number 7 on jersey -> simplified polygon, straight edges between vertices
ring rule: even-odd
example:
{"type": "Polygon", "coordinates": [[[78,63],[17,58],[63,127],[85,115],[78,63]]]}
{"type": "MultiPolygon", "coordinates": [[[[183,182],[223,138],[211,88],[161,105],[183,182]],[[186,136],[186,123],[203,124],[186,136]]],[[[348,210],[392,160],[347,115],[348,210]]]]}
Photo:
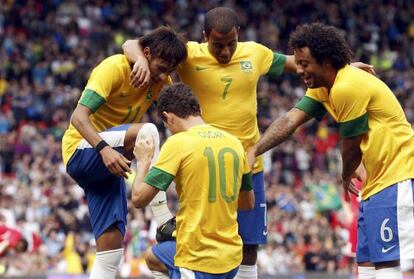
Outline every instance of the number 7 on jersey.
{"type": "Polygon", "coordinates": [[[228,90],[231,84],[233,79],[229,77],[222,77],[221,79],[225,84],[224,90],[222,94],[222,99],[225,100],[228,92],[228,90]]]}

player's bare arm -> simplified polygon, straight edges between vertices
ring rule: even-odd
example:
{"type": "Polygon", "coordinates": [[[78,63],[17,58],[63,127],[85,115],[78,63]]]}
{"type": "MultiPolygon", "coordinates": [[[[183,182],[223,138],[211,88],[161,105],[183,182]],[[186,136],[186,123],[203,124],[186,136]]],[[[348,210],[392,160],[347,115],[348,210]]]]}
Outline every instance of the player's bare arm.
{"type": "Polygon", "coordinates": [[[148,60],[146,59],[142,50],[140,46],[138,40],[127,40],[122,46],[123,51],[129,62],[134,63],[133,68],[130,77],[130,82],[131,86],[135,87],[142,88],[148,85],[150,80],[151,74],[149,68],[148,60]]]}
{"type": "Polygon", "coordinates": [[[238,201],[238,209],[243,210],[251,210],[254,208],[255,202],[255,198],[253,190],[247,191],[242,190],[241,192],[240,190],[238,201]]]}
{"type": "MultiPolygon", "coordinates": [[[[96,148],[96,147],[102,140],[98,133],[93,126],[89,118],[92,112],[89,108],[81,104],[78,104],[74,111],[71,119],[71,123],[90,145],[96,148]]],[[[99,152],[105,165],[112,174],[120,176],[127,178],[127,172],[132,173],[128,165],[132,162],[127,159],[121,154],[108,145],[103,147],[99,152]]]]}
{"type": "Polygon", "coordinates": [[[155,188],[151,186],[144,182],[144,178],[148,172],[150,167],[151,161],[153,157],[154,151],[154,142],[152,138],[146,139],[140,139],[136,144],[134,150],[134,155],[139,165],[137,168],[137,172],[132,188],[131,198],[132,202],[135,207],[140,208],[147,206],[159,191],[155,188]]]}
{"type": "Polygon", "coordinates": [[[312,118],[310,115],[296,108],[292,108],[292,109],[282,116],[277,119],[268,127],[258,143],[257,142],[249,152],[248,157],[250,166],[252,167],[254,163],[254,158],[260,155],[278,145],[287,139],[298,127],[312,118]]]}
{"type": "Polygon", "coordinates": [[[353,137],[347,138],[341,140],[341,145],[342,167],[342,185],[344,189],[345,193],[346,200],[349,201],[349,192],[350,192],[358,197],[358,191],[351,181],[354,174],[361,162],[362,158],[362,153],[360,149],[360,144],[362,139],[362,135],[353,137]]]}

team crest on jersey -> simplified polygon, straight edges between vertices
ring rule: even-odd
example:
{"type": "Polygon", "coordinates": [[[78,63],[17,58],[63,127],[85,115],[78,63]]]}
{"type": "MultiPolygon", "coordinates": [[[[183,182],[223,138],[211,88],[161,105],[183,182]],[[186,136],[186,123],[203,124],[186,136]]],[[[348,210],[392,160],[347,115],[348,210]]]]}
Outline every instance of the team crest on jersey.
{"type": "Polygon", "coordinates": [[[149,100],[152,98],[152,91],[150,90],[148,90],[146,94],[146,99],[149,100]]]}
{"type": "Polygon", "coordinates": [[[244,72],[251,72],[252,70],[252,65],[251,61],[242,61],[240,62],[241,70],[244,72]]]}

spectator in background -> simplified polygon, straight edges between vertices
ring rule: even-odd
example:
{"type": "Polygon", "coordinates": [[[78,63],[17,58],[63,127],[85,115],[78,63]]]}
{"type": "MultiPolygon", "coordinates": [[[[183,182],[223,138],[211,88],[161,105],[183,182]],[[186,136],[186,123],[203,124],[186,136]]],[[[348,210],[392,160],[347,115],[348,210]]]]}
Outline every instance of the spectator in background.
{"type": "MultiPolygon", "coordinates": [[[[85,1],[83,5],[76,5],[69,1],[35,1],[3,1],[0,7],[0,72],[7,85],[0,102],[0,126],[5,128],[0,133],[0,165],[3,169],[0,181],[0,211],[8,213],[7,226],[17,226],[8,220],[23,220],[21,232],[35,231],[44,240],[48,238],[50,227],[56,231],[58,245],[62,247],[72,225],[74,233],[87,250],[82,259],[86,261],[95,250],[89,222],[87,205],[81,189],[66,175],[60,152],[62,135],[68,125],[69,117],[79,98],[81,89],[86,83],[92,68],[105,57],[121,51],[117,42],[120,37],[129,38],[144,34],[160,25],[168,24],[185,33],[189,39],[202,42],[202,29],[205,12],[215,7],[216,1],[182,1],[85,1]],[[26,117],[34,122],[17,122],[12,106],[13,99],[24,87],[23,76],[27,79],[34,108],[29,109],[26,117]],[[20,134],[28,124],[34,132],[24,138],[27,149],[25,167],[20,163],[25,155],[20,153],[20,134]],[[74,216],[75,221],[67,224],[61,209],[74,216]],[[97,34],[103,41],[96,41],[97,34]]],[[[411,1],[328,1],[306,2],[299,0],[285,1],[282,6],[273,1],[224,1],[223,4],[235,10],[240,20],[239,41],[253,40],[280,52],[288,53],[288,36],[298,24],[318,20],[338,27],[355,53],[354,59],[373,64],[375,57],[386,57],[391,65],[386,72],[377,68],[377,73],[393,91],[403,107],[409,122],[414,123],[414,58],[412,51],[414,40],[414,12],[411,1]]],[[[291,272],[300,272],[304,270],[305,235],[303,231],[310,231],[320,237],[322,243],[334,233],[334,247],[342,249],[346,234],[343,228],[335,226],[334,219],[328,217],[332,211],[320,212],[315,208],[314,196],[305,187],[310,179],[317,186],[320,178],[317,172],[322,172],[329,183],[338,186],[339,160],[338,136],[332,119],[318,123],[309,123],[291,137],[292,144],[282,145],[265,156],[265,187],[268,209],[268,246],[285,248],[295,264],[289,267],[291,272]],[[276,204],[276,193],[289,191],[301,210],[294,212],[285,212],[276,204]],[[304,147],[311,161],[309,170],[304,172],[304,179],[300,179],[300,168],[296,147],[304,147]],[[292,161],[279,160],[281,154],[291,153],[292,161]]],[[[258,85],[258,121],[260,130],[264,131],[271,121],[291,108],[304,93],[303,83],[294,76],[284,75],[282,79],[262,78],[258,85]]],[[[155,234],[154,224],[150,210],[137,211],[129,208],[127,233],[134,236],[127,243],[127,251],[131,256],[125,259],[124,266],[130,266],[132,260],[142,260],[142,254],[146,247],[152,244],[155,234]]],[[[51,274],[59,263],[65,263],[60,253],[48,256],[45,241],[35,253],[24,253],[32,263],[27,274],[51,274]]],[[[151,108],[142,121],[156,123],[161,135],[165,139],[165,129],[151,108]]],[[[172,208],[176,207],[176,197],[170,193],[169,203],[172,208]]],[[[338,264],[336,273],[345,273],[348,267],[338,264]]],[[[147,269],[143,268],[139,272],[146,274],[147,269]]],[[[277,273],[280,267],[274,265],[277,273]]]]}

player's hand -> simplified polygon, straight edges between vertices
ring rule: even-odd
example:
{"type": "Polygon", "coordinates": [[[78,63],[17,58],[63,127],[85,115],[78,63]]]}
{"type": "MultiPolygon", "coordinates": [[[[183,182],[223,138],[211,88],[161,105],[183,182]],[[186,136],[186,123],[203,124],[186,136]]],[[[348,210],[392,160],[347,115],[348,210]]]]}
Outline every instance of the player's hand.
{"type": "Polygon", "coordinates": [[[254,147],[248,151],[247,157],[250,169],[251,170],[253,170],[254,165],[256,161],[256,156],[255,154],[256,150],[254,147]]]}
{"type": "Polygon", "coordinates": [[[132,174],[132,172],[129,166],[131,162],[131,161],[127,159],[121,154],[109,146],[108,146],[104,148],[100,151],[100,153],[103,161],[105,165],[112,174],[123,177],[128,178],[127,172],[132,174]]]}
{"type": "Polygon", "coordinates": [[[350,64],[355,67],[365,71],[371,74],[375,75],[376,73],[373,65],[362,63],[364,62],[354,62],[350,64]]]}
{"type": "Polygon", "coordinates": [[[136,142],[133,153],[137,161],[144,163],[148,163],[152,160],[154,152],[154,141],[153,137],[149,137],[147,138],[141,138],[136,142]]]}
{"type": "Polygon", "coordinates": [[[351,193],[358,197],[359,196],[359,192],[355,185],[352,181],[351,178],[347,178],[349,179],[344,179],[342,180],[342,184],[345,194],[345,199],[348,203],[350,200],[349,192],[350,193],[351,193]]]}
{"type": "Polygon", "coordinates": [[[130,84],[132,87],[139,88],[143,88],[149,85],[151,74],[150,72],[148,60],[144,57],[140,56],[136,62],[134,63],[133,68],[130,75],[130,84]]]}

